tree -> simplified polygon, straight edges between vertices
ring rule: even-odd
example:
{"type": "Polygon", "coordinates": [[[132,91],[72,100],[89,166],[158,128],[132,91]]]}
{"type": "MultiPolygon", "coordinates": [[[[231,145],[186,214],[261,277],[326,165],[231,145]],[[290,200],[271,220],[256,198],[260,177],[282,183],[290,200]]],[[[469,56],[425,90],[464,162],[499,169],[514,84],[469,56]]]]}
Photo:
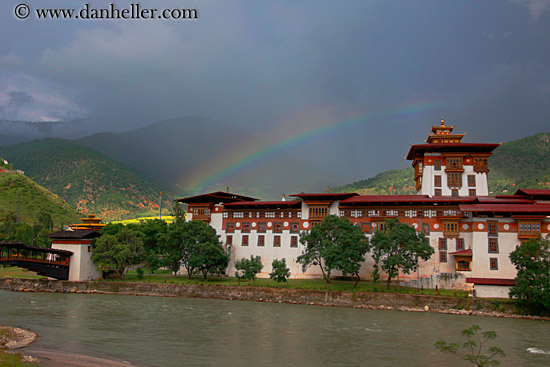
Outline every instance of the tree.
{"type": "Polygon", "coordinates": [[[260,255],[255,257],[251,255],[250,259],[244,258],[235,262],[235,267],[237,270],[235,274],[239,281],[242,279],[252,280],[255,286],[255,278],[258,273],[260,273],[263,268],[260,255]],[[242,271],[242,273],[239,272],[242,271]]]}
{"type": "Polygon", "coordinates": [[[516,285],[510,290],[510,297],[518,297],[533,313],[546,313],[550,312],[550,237],[538,239],[531,239],[517,247],[510,255],[510,259],[517,269],[516,285]]]}
{"type": "Polygon", "coordinates": [[[201,243],[194,247],[189,260],[190,266],[203,274],[204,280],[206,280],[209,273],[215,273],[220,274],[225,273],[225,271],[229,262],[229,255],[223,248],[221,243],[216,236],[216,239],[212,238],[210,241],[201,243]]]}
{"type": "Polygon", "coordinates": [[[360,228],[355,226],[346,218],[342,218],[332,215],[326,217],[322,222],[315,226],[308,232],[303,232],[300,236],[300,241],[305,247],[301,255],[297,257],[297,262],[301,264],[304,272],[311,266],[319,266],[323,275],[325,282],[325,288],[330,281],[331,274],[333,270],[340,270],[345,275],[355,275],[359,280],[359,272],[361,263],[365,261],[365,255],[369,248],[368,241],[360,228]]]}
{"type": "Polygon", "coordinates": [[[159,240],[160,236],[166,233],[168,225],[167,225],[166,221],[158,219],[152,219],[139,224],[138,230],[142,233],[146,255],[146,259],[147,266],[152,273],[161,267],[161,248],[159,240]]]}
{"type": "Polygon", "coordinates": [[[455,355],[464,360],[469,362],[474,365],[479,367],[488,366],[499,366],[500,362],[493,358],[497,356],[505,356],[503,350],[495,346],[489,347],[487,352],[483,351],[487,347],[486,343],[490,340],[496,339],[497,334],[493,331],[481,332],[481,328],[477,325],[473,325],[473,326],[462,331],[461,335],[467,339],[461,347],[456,343],[447,343],[444,341],[439,341],[434,344],[435,348],[445,353],[450,353],[455,355]],[[489,353],[488,355],[482,353],[489,353]]]}
{"type": "Polygon", "coordinates": [[[277,259],[273,260],[272,265],[272,271],[270,274],[270,278],[279,283],[282,282],[287,282],[287,280],[290,275],[290,271],[286,264],[286,261],[284,257],[283,259],[279,260],[277,259]]]}
{"type": "Polygon", "coordinates": [[[377,274],[380,262],[382,263],[381,268],[388,274],[387,287],[389,289],[392,277],[399,276],[400,269],[405,275],[417,269],[419,259],[428,260],[435,251],[430,245],[422,232],[417,232],[413,227],[401,222],[397,219],[389,219],[384,222],[385,229],[376,231],[370,241],[372,251],[372,255],[375,262],[375,275],[377,274]]]}
{"type": "Polygon", "coordinates": [[[160,237],[163,256],[163,263],[171,269],[175,275],[181,266],[185,267],[190,280],[194,271],[200,269],[203,274],[214,271],[215,272],[222,267],[225,258],[219,251],[223,251],[219,238],[214,228],[203,222],[195,220],[187,222],[177,220],[168,226],[166,234],[160,237]],[[205,261],[205,256],[209,254],[213,256],[212,263],[205,261]],[[212,247],[217,245],[219,249],[212,247]]]}
{"type": "Polygon", "coordinates": [[[106,270],[114,270],[122,281],[125,274],[130,266],[137,265],[143,261],[145,256],[145,251],[141,235],[137,230],[124,227],[114,234],[105,234],[96,239],[94,248],[92,254],[92,260],[98,268],[106,270]]]}

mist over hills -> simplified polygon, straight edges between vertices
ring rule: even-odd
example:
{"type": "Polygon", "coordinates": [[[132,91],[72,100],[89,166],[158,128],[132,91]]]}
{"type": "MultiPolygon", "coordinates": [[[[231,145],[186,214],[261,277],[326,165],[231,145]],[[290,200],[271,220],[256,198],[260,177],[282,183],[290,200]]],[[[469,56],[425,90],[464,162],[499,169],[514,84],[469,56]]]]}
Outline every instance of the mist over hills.
{"type": "Polygon", "coordinates": [[[248,159],[269,146],[267,142],[249,133],[217,121],[194,117],[186,117],[158,122],[148,126],[127,132],[111,133],[100,133],[74,140],[77,144],[94,149],[111,158],[132,168],[141,174],[168,188],[177,195],[195,194],[212,190],[225,190],[227,186],[231,191],[266,199],[278,198],[283,194],[290,194],[303,191],[322,191],[335,181],[334,177],[313,168],[284,152],[275,152],[255,161],[248,159]]]}

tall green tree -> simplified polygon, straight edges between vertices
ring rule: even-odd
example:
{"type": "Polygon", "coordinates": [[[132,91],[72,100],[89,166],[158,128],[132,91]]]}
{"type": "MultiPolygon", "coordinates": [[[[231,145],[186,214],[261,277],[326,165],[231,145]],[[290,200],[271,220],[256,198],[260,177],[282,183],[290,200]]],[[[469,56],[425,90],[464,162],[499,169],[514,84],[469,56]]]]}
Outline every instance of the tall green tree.
{"type": "Polygon", "coordinates": [[[146,254],[146,259],[145,259],[147,266],[152,273],[157,270],[162,266],[161,257],[161,252],[160,237],[166,233],[168,226],[166,221],[158,219],[152,219],[139,224],[138,230],[143,234],[143,241],[146,254]]]}
{"type": "Polygon", "coordinates": [[[401,271],[406,274],[417,269],[419,259],[427,260],[433,255],[434,251],[422,232],[417,232],[413,227],[401,222],[397,219],[389,219],[385,221],[385,229],[376,231],[370,241],[373,258],[375,262],[375,274],[380,266],[386,273],[388,277],[387,282],[388,290],[392,280],[395,276],[399,277],[399,272],[401,271]]]}
{"type": "Polygon", "coordinates": [[[128,228],[123,226],[119,231],[114,234],[104,234],[100,237],[96,239],[92,255],[92,259],[98,268],[104,270],[114,270],[122,281],[127,271],[130,266],[137,265],[143,262],[145,257],[145,251],[142,238],[140,232],[134,229],[128,228]]]}
{"type": "Polygon", "coordinates": [[[217,260],[221,261],[224,257],[218,253],[214,246],[219,246],[222,250],[219,238],[214,228],[201,221],[193,221],[185,222],[181,220],[177,220],[168,226],[166,234],[160,237],[163,254],[163,259],[164,265],[169,267],[176,274],[182,265],[187,271],[190,280],[195,270],[199,270],[204,273],[212,272],[214,266],[210,263],[205,262],[205,253],[216,254],[217,260]]]}
{"type": "Polygon", "coordinates": [[[510,259],[517,269],[516,285],[510,290],[510,297],[515,297],[519,299],[534,313],[550,313],[550,237],[536,239],[531,239],[517,247],[510,255],[510,259]]]}
{"type": "Polygon", "coordinates": [[[441,351],[441,352],[453,354],[462,359],[478,367],[491,366],[499,366],[501,362],[494,358],[500,356],[504,357],[505,355],[504,351],[497,346],[488,347],[487,344],[490,340],[494,340],[498,335],[493,331],[489,331],[481,332],[482,328],[477,325],[473,325],[472,327],[465,329],[460,333],[467,339],[461,346],[456,343],[447,343],[444,341],[439,341],[434,344],[435,348],[441,351]]]}
{"type": "Polygon", "coordinates": [[[194,247],[189,260],[191,266],[203,275],[204,280],[206,280],[209,273],[212,274],[224,274],[229,262],[229,254],[223,249],[222,244],[217,238],[212,238],[211,240],[201,243],[194,247]]]}
{"type": "Polygon", "coordinates": [[[325,288],[330,281],[331,274],[333,270],[340,270],[345,275],[355,275],[359,280],[359,272],[361,264],[365,259],[365,255],[369,248],[369,243],[361,229],[353,225],[348,219],[330,215],[308,232],[302,232],[300,236],[300,243],[305,246],[301,255],[297,257],[297,262],[301,264],[304,272],[311,266],[319,266],[325,281],[325,288]]]}

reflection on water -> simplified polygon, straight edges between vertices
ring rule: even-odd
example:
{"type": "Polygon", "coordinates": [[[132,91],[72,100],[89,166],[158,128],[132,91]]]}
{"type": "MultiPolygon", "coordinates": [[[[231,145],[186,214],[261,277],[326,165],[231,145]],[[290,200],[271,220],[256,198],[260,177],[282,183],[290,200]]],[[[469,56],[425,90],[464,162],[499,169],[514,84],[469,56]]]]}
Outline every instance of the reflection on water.
{"type": "Polygon", "coordinates": [[[459,341],[460,331],[476,323],[486,330],[494,330],[498,333],[497,343],[507,354],[502,366],[550,366],[550,358],[550,326],[549,322],[478,317],[295,305],[196,299],[99,295],[36,293],[16,293],[0,291],[0,325],[16,325],[32,329],[42,335],[39,344],[57,349],[122,360],[145,366],[301,366],[459,366],[455,357],[441,354],[432,346],[436,340],[459,341]]]}

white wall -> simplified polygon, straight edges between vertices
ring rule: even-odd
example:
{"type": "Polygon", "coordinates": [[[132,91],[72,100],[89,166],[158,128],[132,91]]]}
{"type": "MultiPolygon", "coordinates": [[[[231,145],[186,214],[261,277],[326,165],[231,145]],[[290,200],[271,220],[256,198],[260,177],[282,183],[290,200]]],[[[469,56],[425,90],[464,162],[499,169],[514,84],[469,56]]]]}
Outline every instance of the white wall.
{"type": "Polygon", "coordinates": [[[91,252],[87,251],[89,246],[91,249],[91,244],[71,244],[67,243],[59,244],[54,242],[52,245],[52,249],[56,249],[65,250],[73,252],[72,256],[70,258],[69,281],[81,281],[99,279],[101,278],[101,274],[96,268],[91,259],[91,252]]]}

